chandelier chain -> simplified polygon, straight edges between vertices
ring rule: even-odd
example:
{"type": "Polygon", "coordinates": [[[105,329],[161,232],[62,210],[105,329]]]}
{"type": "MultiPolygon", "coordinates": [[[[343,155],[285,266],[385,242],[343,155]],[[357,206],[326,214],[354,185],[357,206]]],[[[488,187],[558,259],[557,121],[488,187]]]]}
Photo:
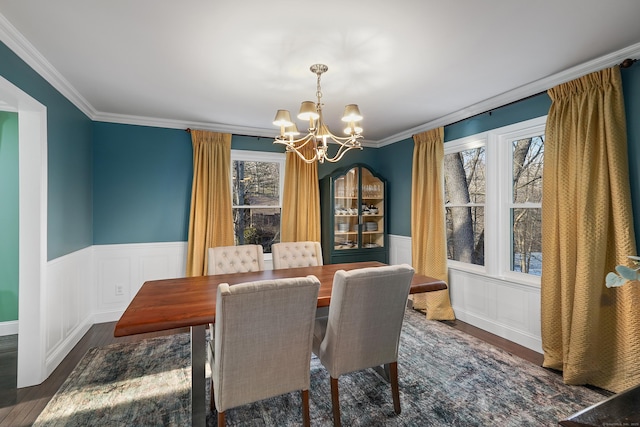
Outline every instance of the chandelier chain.
{"type": "Polygon", "coordinates": [[[320,101],[322,97],[321,86],[321,74],[319,71],[317,74],[317,90],[316,95],[318,102],[318,106],[320,106],[320,101]]]}

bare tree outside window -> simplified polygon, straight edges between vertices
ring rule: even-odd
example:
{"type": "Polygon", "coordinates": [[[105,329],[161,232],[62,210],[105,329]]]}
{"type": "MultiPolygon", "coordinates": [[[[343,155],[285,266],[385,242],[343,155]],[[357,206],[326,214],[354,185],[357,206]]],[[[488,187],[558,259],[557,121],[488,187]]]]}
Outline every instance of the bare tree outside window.
{"type": "Polygon", "coordinates": [[[235,245],[250,244],[261,244],[265,253],[271,253],[271,244],[279,242],[281,205],[280,196],[280,164],[275,162],[245,161],[232,161],[232,201],[235,241],[235,245]]]}
{"type": "Polygon", "coordinates": [[[448,259],[479,265],[484,265],[484,217],[486,160],[484,147],[479,147],[445,155],[444,162],[445,197],[447,241],[448,259]]]}
{"type": "Polygon", "coordinates": [[[544,155],[544,135],[512,141],[513,168],[512,173],[512,202],[511,213],[512,231],[511,270],[541,276],[542,253],[541,248],[541,227],[542,175],[544,155]]]}

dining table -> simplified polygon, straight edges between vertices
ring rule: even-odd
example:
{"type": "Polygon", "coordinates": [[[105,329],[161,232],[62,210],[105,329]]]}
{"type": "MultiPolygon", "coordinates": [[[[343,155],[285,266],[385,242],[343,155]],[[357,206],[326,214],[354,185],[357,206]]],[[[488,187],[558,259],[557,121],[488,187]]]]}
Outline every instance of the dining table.
{"type": "MultiPolygon", "coordinates": [[[[191,336],[191,360],[192,386],[191,393],[192,425],[196,426],[206,425],[206,379],[205,375],[206,355],[206,327],[215,322],[217,287],[224,282],[231,285],[255,281],[307,276],[312,275],[317,277],[321,283],[318,295],[318,307],[327,307],[330,303],[334,274],[339,270],[351,270],[370,267],[380,267],[387,264],[373,261],[338,264],[328,264],[319,266],[200,276],[155,280],[144,282],[116,324],[113,336],[117,337],[189,327],[191,336]]],[[[448,288],[444,281],[420,274],[414,274],[410,289],[410,294],[442,290],[448,288]]]]}

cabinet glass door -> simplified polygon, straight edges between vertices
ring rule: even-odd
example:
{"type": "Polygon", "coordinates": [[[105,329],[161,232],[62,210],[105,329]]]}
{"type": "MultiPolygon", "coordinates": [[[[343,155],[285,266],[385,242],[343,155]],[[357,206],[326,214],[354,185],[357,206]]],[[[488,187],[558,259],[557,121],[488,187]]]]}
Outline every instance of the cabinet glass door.
{"type": "Polygon", "coordinates": [[[383,247],[385,242],[384,235],[384,189],[385,191],[384,183],[373,175],[369,170],[363,167],[361,170],[361,211],[362,236],[362,247],[367,248],[374,248],[383,247]]]}
{"type": "Polygon", "coordinates": [[[360,215],[359,201],[360,195],[360,181],[358,172],[358,168],[352,168],[343,175],[336,178],[334,182],[334,203],[335,209],[334,216],[334,246],[336,250],[345,250],[356,249],[360,247],[359,223],[360,215]]]}

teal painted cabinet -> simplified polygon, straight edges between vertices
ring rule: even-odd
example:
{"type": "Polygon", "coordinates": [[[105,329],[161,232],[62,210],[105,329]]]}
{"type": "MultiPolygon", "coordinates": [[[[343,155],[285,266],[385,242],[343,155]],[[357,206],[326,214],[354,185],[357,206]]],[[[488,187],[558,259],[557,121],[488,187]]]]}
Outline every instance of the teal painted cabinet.
{"type": "Polygon", "coordinates": [[[386,212],[386,181],[369,167],[363,164],[355,164],[345,169],[337,171],[321,180],[322,242],[324,263],[329,264],[365,261],[379,261],[388,264],[388,242],[386,212]]]}

